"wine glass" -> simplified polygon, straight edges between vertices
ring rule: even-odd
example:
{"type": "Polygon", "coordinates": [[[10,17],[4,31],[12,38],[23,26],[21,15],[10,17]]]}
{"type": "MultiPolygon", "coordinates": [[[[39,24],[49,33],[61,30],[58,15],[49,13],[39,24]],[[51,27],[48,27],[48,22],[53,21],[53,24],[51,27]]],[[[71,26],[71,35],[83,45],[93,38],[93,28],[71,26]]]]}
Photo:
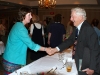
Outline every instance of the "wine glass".
{"type": "Polygon", "coordinates": [[[59,61],[64,63],[64,61],[65,53],[63,52],[58,54],[59,57],[59,61]]]}
{"type": "Polygon", "coordinates": [[[63,67],[62,65],[61,69],[65,67],[66,61],[67,63],[66,53],[62,52],[63,53],[59,53],[59,61],[63,63],[63,67]]]}

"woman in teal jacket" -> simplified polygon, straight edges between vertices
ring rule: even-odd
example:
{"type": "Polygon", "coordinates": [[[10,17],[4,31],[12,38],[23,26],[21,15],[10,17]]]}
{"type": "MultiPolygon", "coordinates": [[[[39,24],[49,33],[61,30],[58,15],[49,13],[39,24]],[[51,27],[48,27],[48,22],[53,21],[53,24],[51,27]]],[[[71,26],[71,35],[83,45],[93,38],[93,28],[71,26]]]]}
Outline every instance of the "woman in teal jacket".
{"type": "Polygon", "coordinates": [[[5,72],[5,75],[7,75],[20,68],[22,64],[23,65],[27,64],[26,63],[27,49],[28,46],[31,50],[37,51],[36,52],[40,50],[42,51],[46,51],[48,54],[50,51],[50,49],[48,48],[43,47],[33,42],[32,41],[28,34],[28,30],[26,29],[25,25],[30,22],[31,17],[32,19],[31,13],[31,9],[27,7],[22,7],[19,11],[19,22],[16,22],[12,28],[9,34],[5,50],[3,57],[3,64],[5,72]]]}

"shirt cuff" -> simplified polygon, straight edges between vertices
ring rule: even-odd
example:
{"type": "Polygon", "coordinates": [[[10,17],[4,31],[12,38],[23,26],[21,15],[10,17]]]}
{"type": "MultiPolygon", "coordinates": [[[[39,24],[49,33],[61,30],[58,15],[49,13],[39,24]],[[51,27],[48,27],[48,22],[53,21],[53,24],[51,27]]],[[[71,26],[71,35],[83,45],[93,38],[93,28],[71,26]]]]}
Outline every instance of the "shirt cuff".
{"type": "Polygon", "coordinates": [[[39,51],[41,46],[37,44],[36,45],[36,46],[34,50],[35,52],[39,51]]]}
{"type": "Polygon", "coordinates": [[[55,48],[59,51],[61,50],[57,47],[55,48]]]}

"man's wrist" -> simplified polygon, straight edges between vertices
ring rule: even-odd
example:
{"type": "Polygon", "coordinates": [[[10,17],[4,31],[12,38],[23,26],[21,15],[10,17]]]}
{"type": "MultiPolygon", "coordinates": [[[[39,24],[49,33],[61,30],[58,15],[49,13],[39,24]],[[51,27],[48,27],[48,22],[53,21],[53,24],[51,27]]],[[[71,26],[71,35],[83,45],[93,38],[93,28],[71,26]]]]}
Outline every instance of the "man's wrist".
{"type": "Polygon", "coordinates": [[[59,51],[61,50],[57,47],[55,48],[59,51]]]}

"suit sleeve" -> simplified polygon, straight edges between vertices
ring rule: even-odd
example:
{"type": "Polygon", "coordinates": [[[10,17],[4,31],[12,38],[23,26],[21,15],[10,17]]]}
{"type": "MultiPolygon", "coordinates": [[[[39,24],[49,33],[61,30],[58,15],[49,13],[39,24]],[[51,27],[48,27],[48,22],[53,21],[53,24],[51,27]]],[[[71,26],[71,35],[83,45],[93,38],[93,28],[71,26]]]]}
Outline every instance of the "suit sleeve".
{"type": "Polygon", "coordinates": [[[67,39],[57,47],[61,50],[60,51],[66,50],[64,49],[68,48],[73,45],[75,38],[75,30],[74,28],[73,32],[68,39],[67,39]]]}
{"type": "Polygon", "coordinates": [[[94,30],[92,29],[91,28],[88,32],[91,34],[87,34],[87,37],[89,37],[87,43],[90,50],[90,67],[88,68],[95,70],[96,70],[97,67],[96,66],[98,57],[100,52],[99,49],[98,38],[94,30]]]}

